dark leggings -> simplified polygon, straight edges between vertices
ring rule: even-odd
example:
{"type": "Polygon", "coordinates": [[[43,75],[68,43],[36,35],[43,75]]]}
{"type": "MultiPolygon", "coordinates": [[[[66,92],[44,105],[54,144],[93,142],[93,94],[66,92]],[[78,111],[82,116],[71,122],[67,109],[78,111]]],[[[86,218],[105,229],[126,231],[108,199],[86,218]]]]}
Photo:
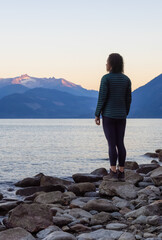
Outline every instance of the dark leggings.
{"type": "Polygon", "coordinates": [[[117,160],[118,157],[119,165],[120,167],[124,167],[126,156],[126,150],[124,144],[124,139],[126,123],[126,119],[115,119],[103,116],[102,115],[102,120],[104,133],[106,138],[108,142],[109,149],[109,153],[110,165],[112,166],[116,166],[117,160]]]}

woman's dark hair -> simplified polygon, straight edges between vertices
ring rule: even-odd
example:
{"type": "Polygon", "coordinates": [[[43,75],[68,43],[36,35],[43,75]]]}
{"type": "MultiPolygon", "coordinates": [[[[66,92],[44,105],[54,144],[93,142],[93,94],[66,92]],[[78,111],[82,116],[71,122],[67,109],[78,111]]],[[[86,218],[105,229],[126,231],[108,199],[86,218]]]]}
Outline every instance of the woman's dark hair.
{"type": "Polygon", "coordinates": [[[117,53],[113,53],[111,54],[110,54],[108,58],[108,62],[112,69],[111,70],[112,73],[123,73],[124,71],[124,66],[123,59],[121,55],[117,53]]]}

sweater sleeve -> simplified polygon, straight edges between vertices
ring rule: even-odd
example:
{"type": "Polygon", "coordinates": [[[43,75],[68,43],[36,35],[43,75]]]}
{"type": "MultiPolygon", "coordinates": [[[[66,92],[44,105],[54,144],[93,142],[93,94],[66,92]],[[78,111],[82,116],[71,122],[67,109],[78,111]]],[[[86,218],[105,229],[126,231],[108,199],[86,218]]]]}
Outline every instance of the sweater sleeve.
{"type": "Polygon", "coordinates": [[[128,89],[127,87],[126,98],[126,104],[127,116],[129,113],[130,107],[132,99],[131,92],[131,82],[129,78],[128,89]]]}
{"type": "Polygon", "coordinates": [[[107,82],[105,78],[105,76],[103,76],[101,80],[99,92],[98,99],[97,108],[96,106],[95,116],[99,117],[106,101],[108,94],[108,89],[107,82]]]}

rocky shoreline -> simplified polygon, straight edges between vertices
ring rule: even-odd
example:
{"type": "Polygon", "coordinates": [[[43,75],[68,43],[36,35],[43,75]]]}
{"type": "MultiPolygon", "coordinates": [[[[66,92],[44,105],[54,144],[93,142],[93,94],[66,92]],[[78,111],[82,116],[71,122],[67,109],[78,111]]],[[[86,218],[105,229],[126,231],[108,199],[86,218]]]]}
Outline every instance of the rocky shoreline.
{"type": "Polygon", "coordinates": [[[159,161],[153,159],[150,164],[142,164],[140,165],[136,162],[130,161],[126,161],[125,168],[126,182],[113,182],[108,179],[108,173],[105,168],[101,168],[89,173],[75,173],[72,178],[67,180],[51,176],[46,176],[42,173],[35,176],[24,179],[14,184],[19,188],[15,193],[23,198],[22,202],[15,199],[6,199],[0,193],[0,215],[3,219],[0,228],[0,240],[72,240],[134,240],[139,239],[154,240],[158,240],[162,239],[162,166],[158,163],[162,161],[162,149],[157,149],[155,153],[147,153],[146,155],[152,158],[158,158],[159,161]]]}

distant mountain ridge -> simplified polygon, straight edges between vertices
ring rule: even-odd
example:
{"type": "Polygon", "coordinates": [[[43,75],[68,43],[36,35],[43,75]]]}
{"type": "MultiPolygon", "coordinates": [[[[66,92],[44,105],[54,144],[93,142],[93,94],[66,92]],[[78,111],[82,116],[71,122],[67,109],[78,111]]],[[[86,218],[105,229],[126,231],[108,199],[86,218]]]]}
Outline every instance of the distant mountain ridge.
{"type": "MultiPolygon", "coordinates": [[[[0,118],[94,118],[94,115],[97,102],[98,92],[93,90],[88,90],[83,88],[79,85],[74,84],[63,79],[47,78],[34,78],[27,75],[21,75],[20,77],[4,79],[0,79],[0,118]]],[[[162,74],[161,74],[143,86],[135,90],[132,94],[132,102],[130,112],[128,118],[162,118],[162,74]]]]}
{"type": "MultiPolygon", "coordinates": [[[[57,79],[53,77],[51,78],[42,78],[32,77],[26,74],[24,74],[22,75],[17,77],[11,78],[0,78],[0,88],[5,87],[12,85],[20,85],[29,88],[40,88],[55,89],[66,92],[76,95],[80,96],[97,97],[98,93],[98,91],[92,90],[88,90],[84,88],[79,85],[73,83],[62,78],[57,79]]],[[[17,93],[17,91],[14,92],[17,93]]]]}
{"type": "Polygon", "coordinates": [[[159,75],[152,80],[143,86],[142,86],[135,90],[132,94],[132,102],[130,111],[129,116],[131,118],[162,118],[162,74],[159,75]]]}
{"type": "Polygon", "coordinates": [[[82,96],[77,96],[64,92],[55,89],[35,88],[29,90],[24,93],[20,94],[21,93],[12,94],[8,96],[4,97],[0,100],[0,118],[90,118],[94,117],[94,113],[97,101],[97,98],[88,97],[82,96]]]}

